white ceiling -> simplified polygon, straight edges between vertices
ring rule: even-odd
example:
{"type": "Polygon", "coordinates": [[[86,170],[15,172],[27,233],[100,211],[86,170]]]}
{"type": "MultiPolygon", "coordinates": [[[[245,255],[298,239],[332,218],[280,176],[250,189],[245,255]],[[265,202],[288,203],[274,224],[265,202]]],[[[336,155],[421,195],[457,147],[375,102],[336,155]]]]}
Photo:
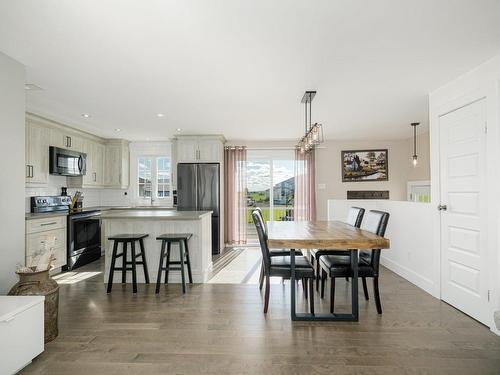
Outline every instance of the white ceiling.
{"type": "Polygon", "coordinates": [[[313,103],[313,121],[322,122],[328,139],[395,139],[411,137],[410,123],[416,121],[427,124],[427,93],[500,53],[500,0],[380,0],[376,1],[332,0],[317,1],[225,0],[170,1],[112,0],[61,1],[49,0],[11,0],[0,2],[0,51],[27,65],[27,82],[41,86],[43,91],[27,92],[27,109],[101,135],[134,139],[160,139],[170,137],[181,127],[183,133],[223,134],[229,139],[265,140],[298,138],[303,131],[303,108],[299,102],[305,90],[316,89],[318,93],[313,103]],[[90,119],[83,119],[82,113],[91,113],[90,119]],[[164,118],[157,118],[156,113],[165,113],[164,118]],[[123,129],[118,135],[114,128],[123,129]]]}

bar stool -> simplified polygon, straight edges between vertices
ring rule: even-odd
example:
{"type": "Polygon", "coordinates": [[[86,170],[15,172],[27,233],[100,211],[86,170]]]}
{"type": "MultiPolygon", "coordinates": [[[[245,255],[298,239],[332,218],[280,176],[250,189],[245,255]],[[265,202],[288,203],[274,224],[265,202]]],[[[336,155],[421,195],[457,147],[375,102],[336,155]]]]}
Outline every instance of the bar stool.
{"type": "Polygon", "coordinates": [[[183,294],[186,293],[185,271],[183,267],[187,264],[189,283],[193,284],[191,269],[188,246],[188,241],[193,235],[189,233],[182,233],[178,234],[162,234],[155,239],[162,240],[156,287],[156,294],[159,294],[162,271],[165,270],[165,284],[169,283],[168,282],[169,271],[181,271],[182,285],[182,290],[183,294]],[[180,252],[179,257],[180,261],[170,261],[171,249],[171,243],[178,243],[180,252]],[[163,261],[166,257],[166,266],[163,268],[163,261]],[[178,265],[180,267],[172,267],[171,264],[178,265]],[[164,251],[167,245],[166,252],[164,251]]]}
{"type": "Polygon", "coordinates": [[[149,236],[148,234],[119,234],[108,238],[108,240],[114,241],[112,256],[107,289],[107,293],[111,293],[114,273],[115,270],[122,270],[122,283],[126,283],[126,271],[132,271],[133,293],[137,293],[137,288],[136,265],[140,263],[143,267],[145,278],[145,282],[149,285],[149,277],[143,239],[149,236]],[[127,245],[131,244],[131,261],[127,261],[127,245]],[[115,264],[117,258],[122,257],[122,267],[116,267],[115,264]],[[138,240],[140,247],[140,253],[136,255],[135,244],[138,240]],[[122,253],[117,254],[119,243],[122,243],[122,253]],[[141,257],[142,261],[136,261],[137,257],[141,257]],[[127,265],[131,265],[131,268],[128,268],[127,265]]]}

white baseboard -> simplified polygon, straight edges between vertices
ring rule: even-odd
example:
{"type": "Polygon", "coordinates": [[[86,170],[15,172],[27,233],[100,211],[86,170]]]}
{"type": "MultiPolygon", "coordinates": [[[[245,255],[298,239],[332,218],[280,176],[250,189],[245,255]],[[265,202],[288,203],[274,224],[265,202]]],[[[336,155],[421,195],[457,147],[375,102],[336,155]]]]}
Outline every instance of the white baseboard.
{"type": "Polygon", "coordinates": [[[413,284],[422,289],[434,297],[439,299],[441,297],[435,293],[435,286],[433,282],[429,279],[406,267],[383,256],[381,256],[381,264],[413,284]]]}

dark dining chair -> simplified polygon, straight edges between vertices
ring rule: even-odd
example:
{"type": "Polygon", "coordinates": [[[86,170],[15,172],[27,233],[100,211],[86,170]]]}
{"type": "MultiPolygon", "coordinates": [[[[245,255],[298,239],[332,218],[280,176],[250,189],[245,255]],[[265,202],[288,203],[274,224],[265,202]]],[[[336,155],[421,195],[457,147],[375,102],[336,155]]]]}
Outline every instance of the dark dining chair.
{"type": "MultiPolygon", "coordinates": [[[[310,251],[311,259],[311,263],[315,264],[316,274],[316,290],[319,291],[319,284],[321,276],[320,258],[325,255],[350,255],[349,251],[336,250],[328,249],[319,249],[310,251]]],[[[351,207],[348,212],[347,219],[346,217],[345,223],[353,226],[359,228],[362,222],[365,211],[365,208],[355,207],[351,207]]]]}
{"type": "MultiPolygon", "coordinates": [[[[271,249],[270,248],[269,253],[271,257],[280,256],[287,256],[289,255],[291,250],[283,249],[271,249]]],[[[264,219],[262,210],[260,207],[256,207],[253,212],[257,212],[260,216],[263,226],[264,231],[267,236],[268,230],[267,225],[265,220],[264,219]]],[[[261,291],[263,286],[264,280],[264,262],[262,262],[261,267],[261,269],[259,279],[259,288],[261,291]]],[[[296,255],[302,255],[302,252],[299,250],[294,250],[296,255]]],[[[307,292],[306,289],[305,292],[307,292]]]]}
{"type": "MultiPolygon", "coordinates": [[[[286,278],[291,278],[291,272],[290,255],[278,256],[271,257],[267,241],[267,234],[264,229],[265,225],[260,214],[254,209],[252,216],[257,232],[261,249],[263,261],[263,268],[266,288],[265,289],[265,294],[264,313],[267,313],[268,309],[270,293],[270,277],[276,276],[286,278]]],[[[310,312],[314,315],[314,269],[305,256],[298,254],[295,258],[295,274],[297,279],[303,279],[306,291],[309,285],[309,302],[310,312]]]]}
{"type": "MultiPolygon", "coordinates": [[[[368,251],[364,250],[359,250],[358,267],[358,275],[362,280],[363,289],[366,301],[369,299],[366,281],[366,278],[373,278],[373,285],[377,312],[382,315],[382,309],[379,291],[379,277],[380,249],[373,249],[368,251]]],[[[341,277],[352,277],[352,271],[350,265],[350,255],[326,255],[321,257],[320,262],[320,266],[322,271],[321,290],[321,294],[323,297],[327,275],[331,278],[330,301],[330,311],[332,314],[334,310],[335,290],[335,279],[341,277]]],[[[389,213],[376,210],[370,210],[365,216],[361,229],[377,234],[384,237],[389,218],[389,213]]]]}

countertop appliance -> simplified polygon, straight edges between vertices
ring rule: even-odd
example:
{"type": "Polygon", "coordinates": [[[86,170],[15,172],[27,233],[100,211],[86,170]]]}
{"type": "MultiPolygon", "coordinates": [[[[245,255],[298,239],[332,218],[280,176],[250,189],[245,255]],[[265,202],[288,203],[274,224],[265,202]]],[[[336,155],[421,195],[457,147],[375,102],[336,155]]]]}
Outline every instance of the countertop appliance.
{"type": "Polygon", "coordinates": [[[220,163],[179,163],[177,167],[177,211],[213,211],[212,216],[212,254],[218,254],[220,247],[220,221],[219,217],[220,209],[220,163]]]}
{"type": "Polygon", "coordinates": [[[64,149],[51,146],[49,148],[49,170],[50,174],[60,175],[65,176],[82,176],[86,174],[86,154],[84,153],[64,149]]]}
{"type": "Polygon", "coordinates": [[[67,212],[67,265],[63,266],[63,270],[71,270],[101,258],[101,223],[99,210],[89,211],[73,211],[69,210],[72,200],[70,196],[39,196],[35,197],[31,197],[31,213],[67,212]]]}

